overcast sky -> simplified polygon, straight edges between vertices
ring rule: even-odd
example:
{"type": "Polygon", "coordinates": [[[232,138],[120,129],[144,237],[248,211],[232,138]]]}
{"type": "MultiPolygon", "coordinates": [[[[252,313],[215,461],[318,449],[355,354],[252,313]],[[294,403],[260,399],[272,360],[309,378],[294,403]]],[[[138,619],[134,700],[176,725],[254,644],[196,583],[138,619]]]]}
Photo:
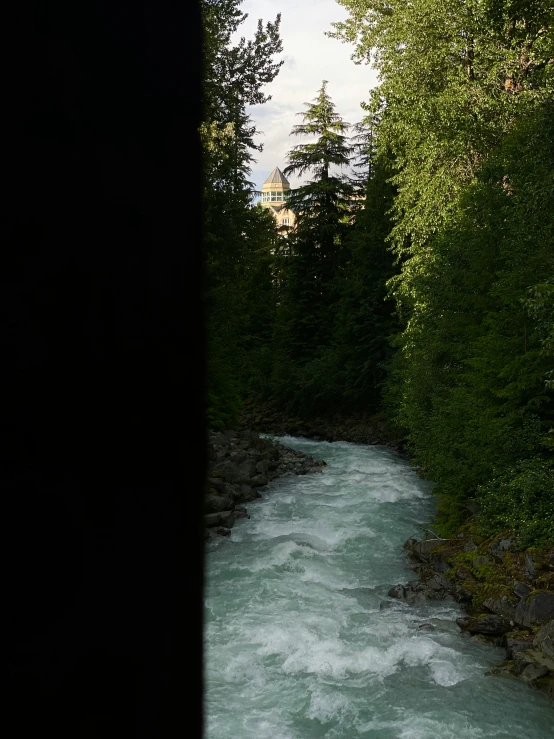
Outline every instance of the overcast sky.
{"type": "MultiPolygon", "coordinates": [[[[265,145],[262,153],[255,153],[257,161],[253,166],[252,178],[258,190],[275,165],[282,169],[286,166],[286,154],[292,146],[307,139],[289,136],[292,126],[302,121],[295,113],[303,110],[303,102],[311,102],[324,79],[328,80],[328,92],[336,106],[337,111],[347,122],[356,123],[363,117],[360,102],[368,100],[369,89],[376,85],[376,73],[366,65],[358,66],[349,58],[354,47],[323,35],[331,29],[331,23],[347,18],[347,12],[333,0],[244,0],[241,10],[249,16],[239,29],[238,37],[252,38],[259,18],[273,21],[277,13],[281,13],[281,33],[284,63],[275,81],[264,90],[273,97],[266,105],[252,107],[249,111],[258,129],[264,133],[257,139],[265,145]]],[[[289,179],[293,188],[301,182],[291,175],[289,179]]]]}

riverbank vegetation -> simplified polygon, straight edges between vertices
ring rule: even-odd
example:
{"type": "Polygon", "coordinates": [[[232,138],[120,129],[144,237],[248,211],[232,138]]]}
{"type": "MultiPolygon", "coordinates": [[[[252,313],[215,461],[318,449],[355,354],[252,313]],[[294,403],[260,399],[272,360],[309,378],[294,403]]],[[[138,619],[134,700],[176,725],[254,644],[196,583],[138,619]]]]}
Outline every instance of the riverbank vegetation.
{"type": "Polygon", "coordinates": [[[335,108],[326,82],[304,109],[285,170],[306,176],[306,184],[294,191],[290,204],[297,214],[297,229],[278,233],[270,213],[251,203],[249,177],[256,133],[246,106],[265,102],[263,87],[279,73],[279,20],[259,27],[255,39],[233,47],[229,39],[241,22],[240,0],[205,1],[206,48],[205,165],[205,237],[207,268],[209,423],[215,430],[235,425],[245,398],[272,405],[295,418],[382,413],[422,472],[437,483],[439,533],[450,536],[476,512],[483,536],[510,529],[524,547],[554,543],[554,2],[550,0],[416,0],[412,3],[338,0],[350,14],[329,33],[352,46],[355,62],[375,65],[381,82],[363,104],[360,123],[345,122],[335,108]]]}

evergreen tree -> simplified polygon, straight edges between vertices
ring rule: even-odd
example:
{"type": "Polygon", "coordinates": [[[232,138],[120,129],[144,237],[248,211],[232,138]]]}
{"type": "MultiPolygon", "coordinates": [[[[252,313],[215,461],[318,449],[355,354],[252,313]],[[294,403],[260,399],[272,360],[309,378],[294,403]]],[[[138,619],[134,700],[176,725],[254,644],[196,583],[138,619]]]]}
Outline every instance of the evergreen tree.
{"type": "MultiPolygon", "coordinates": [[[[324,81],[316,98],[302,114],[303,123],[293,128],[292,135],[310,136],[312,141],[293,147],[289,153],[285,174],[312,174],[312,180],[293,191],[289,199],[289,207],[296,213],[296,228],[289,238],[291,257],[287,260],[286,277],[286,289],[283,293],[278,318],[280,324],[277,328],[279,354],[274,378],[276,389],[281,398],[309,407],[311,401],[300,376],[304,365],[317,357],[330,342],[334,295],[332,286],[339,267],[344,258],[344,239],[349,226],[349,205],[353,190],[346,177],[334,172],[332,168],[344,168],[349,164],[351,151],[346,135],[349,126],[336,112],[324,81]],[[291,371],[296,379],[293,386],[290,381],[291,371]]],[[[304,377],[309,377],[309,372],[304,372],[304,377]]]]}
{"type": "Polygon", "coordinates": [[[355,58],[374,64],[382,81],[369,106],[382,111],[377,146],[380,153],[390,152],[395,164],[391,243],[401,262],[401,270],[389,280],[400,324],[386,399],[389,416],[405,428],[414,460],[438,483],[441,532],[450,533],[467,518],[467,499],[477,496],[483,509],[482,530],[489,533],[508,527],[520,534],[522,544],[552,542],[554,527],[553,474],[552,311],[550,302],[554,267],[553,196],[554,2],[498,0],[418,0],[385,4],[371,0],[339,0],[351,17],[335,26],[334,36],[356,44],[355,58]]]}
{"type": "Polygon", "coordinates": [[[366,177],[364,207],[357,213],[355,223],[348,240],[349,260],[337,279],[337,290],[340,295],[334,329],[334,347],[335,361],[340,373],[342,390],[341,407],[349,410],[357,408],[375,412],[380,408],[381,394],[392,352],[390,338],[397,330],[394,302],[388,294],[387,282],[399,271],[387,240],[392,227],[390,216],[396,188],[390,182],[394,172],[394,163],[386,155],[377,155],[374,147],[375,129],[366,130],[363,153],[364,164],[369,171],[366,177]]]}
{"type": "Polygon", "coordinates": [[[254,143],[256,129],[246,111],[248,105],[262,104],[270,98],[263,93],[263,87],[275,78],[283,61],[272,61],[283,50],[279,36],[280,17],[264,26],[260,20],[253,40],[243,38],[234,46],[230,40],[247,16],[239,11],[242,0],[203,0],[202,6],[204,23],[204,120],[200,132],[204,153],[204,239],[206,255],[206,297],[208,320],[208,415],[211,426],[222,427],[236,421],[244,386],[248,384],[247,371],[254,366],[245,359],[248,343],[248,311],[253,309],[248,293],[252,273],[256,271],[256,262],[273,237],[269,233],[273,226],[264,213],[252,208],[251,197],[252,184],[248,179],[254,151],[262,148],[254,143]]]}

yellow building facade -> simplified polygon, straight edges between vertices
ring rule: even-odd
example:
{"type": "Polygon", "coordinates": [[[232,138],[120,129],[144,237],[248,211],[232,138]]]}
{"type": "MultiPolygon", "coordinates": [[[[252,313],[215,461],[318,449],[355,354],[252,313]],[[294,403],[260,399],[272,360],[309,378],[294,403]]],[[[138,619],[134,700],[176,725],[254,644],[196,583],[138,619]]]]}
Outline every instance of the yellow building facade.
{"type": "Polygon", "coordinates": [[[294,213],[287,208],[287,199],[291,190],[290,184],[279,168],[275,167],[262,186],[261,197],[261,203],[262,207],[268,208],[274,216],[278,227],[293,228],[295,224],[295,218],[294,213]]]}

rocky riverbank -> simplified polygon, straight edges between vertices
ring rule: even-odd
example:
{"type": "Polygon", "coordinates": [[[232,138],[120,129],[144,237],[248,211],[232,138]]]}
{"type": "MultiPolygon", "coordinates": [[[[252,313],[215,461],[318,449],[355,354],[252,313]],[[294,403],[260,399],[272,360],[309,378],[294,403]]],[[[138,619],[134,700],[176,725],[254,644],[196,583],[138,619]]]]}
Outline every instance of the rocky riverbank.
{"type": "MultiPolygon", "coordinates": [[[[554,549],[538,551],[517,552],[515,540],[504,535],[485,540],[480,539],[473,533],[470,525],[461,530],[455,539],[445,540],[433,535],[420,541],[411,538],[404,544],[419,578],[404,584],[396,585],[389,590],[389,596],[412,604],[428,599],[437,600],[451,597],[465,606],[467,615],[456,622],[462,632],[475,639],[489,642],[506,649],[506,660],[490,673],[519,677],[543,690],[554,700],[554,549]]],[[[433,624],[425,624],[424,628],[434,628],[433,624]]]]}
{"type": "Polygon", "coordinates": [[[345,441],[362,444],[388,446],[401,453],[403,452],[403,441],[389,429],[382,414],[369,415],[361,413],[353,413],[350,417],[338,414],[325,418],[317,418],[309,420],[292,417],[275,409],[268,405],[246,401],[244,407],[240,422],[242,428],[247,428],[255,431],[279,436],[288,435],[308,438],[318,441],[345,441]]]}
{"type": "Polygon", "coordinates": [[[274,439],[261,438],[257,432],[244,429],[238,431],[212,432],[208,433],[208,472],[207,489],[205,497],[205,538],[215,535],[228,536],[233,525],[238,518],[249,517],[244,504],[261,497],[263,489],[271,480],[286,474],[303,474],[320,471],[325,462],[289,448],[274,439]]]}

